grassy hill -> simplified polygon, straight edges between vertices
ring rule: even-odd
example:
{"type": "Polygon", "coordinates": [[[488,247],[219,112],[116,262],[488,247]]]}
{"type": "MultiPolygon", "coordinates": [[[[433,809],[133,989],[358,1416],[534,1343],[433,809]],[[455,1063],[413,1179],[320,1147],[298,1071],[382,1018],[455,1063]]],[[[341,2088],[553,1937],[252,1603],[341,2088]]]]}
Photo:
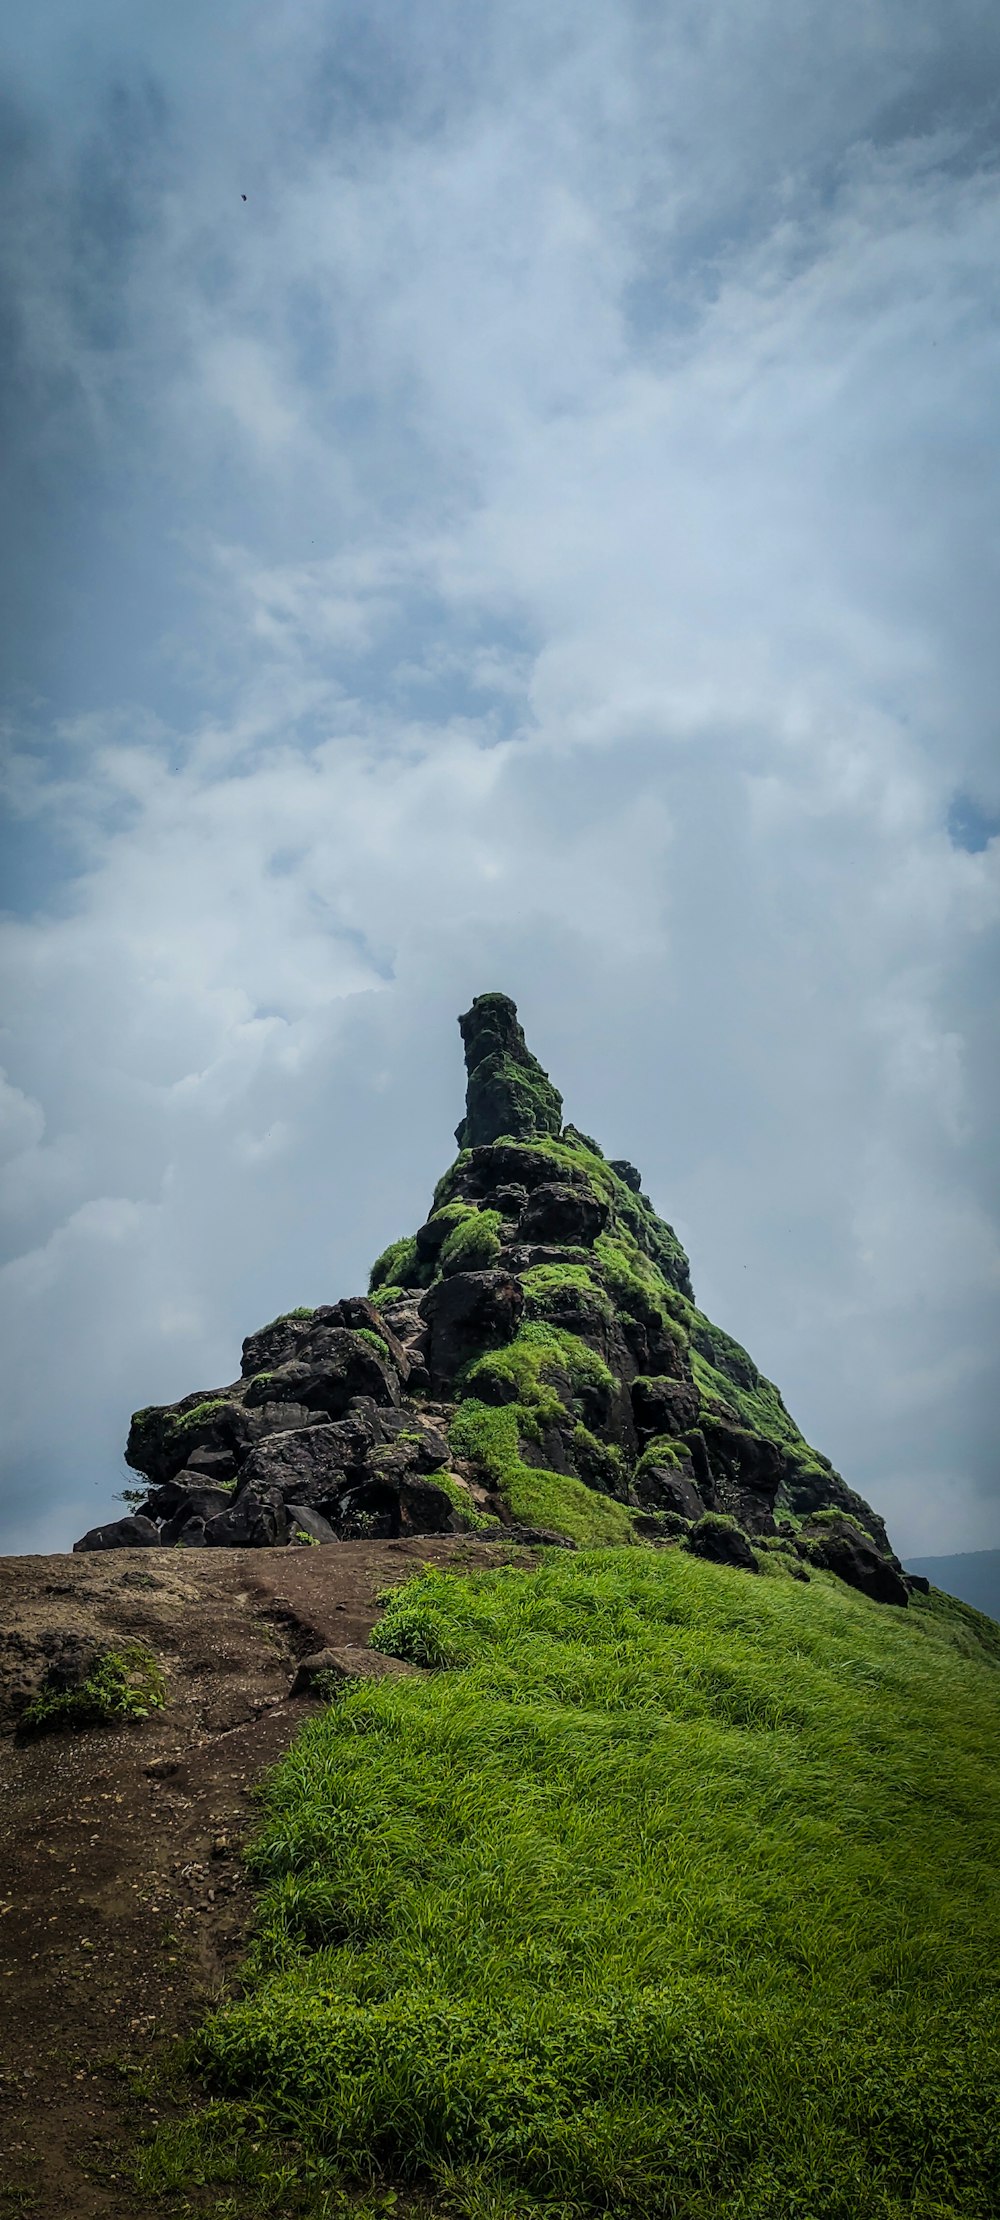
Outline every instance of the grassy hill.
{"type": "Polygon", "coordinates": [[[312,1720],[273,1776],[251,1864],[261,1887],[259,1928],[241,1991],[207,2021],[193,2053],[208,2108],[155,2144],[142,2163],[147,2190],[214,2181],[213,2213],[415,2212],[477,2220],[606,2220],[991,2220],[1000,2208],[997,1967],[1000,1962],[1000,1630],[950,1598],[915,1596],[906,1612],[877,1605],[821,1572],[805,1584],[765,1551],[759,1578],[678,1550],[550,1551],[535,1571],[425,1572],[390,1597],[375,1644],[428,1669],[422,1678],[352,1687],[312,1720]]]}

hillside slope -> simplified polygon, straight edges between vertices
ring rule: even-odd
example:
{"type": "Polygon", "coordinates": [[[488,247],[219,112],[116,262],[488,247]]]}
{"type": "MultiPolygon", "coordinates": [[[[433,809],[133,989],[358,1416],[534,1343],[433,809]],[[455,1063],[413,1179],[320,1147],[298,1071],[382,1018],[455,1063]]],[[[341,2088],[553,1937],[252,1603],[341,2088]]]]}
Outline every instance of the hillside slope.
{"type": "Polygon", "coordinates": [[[262,1890],[257,1936],[238,1995],[208,2019],[194,2053],[208,2108],[158,2140],[143,2162],[143,2181],[177,2193],[194,2179],[230,2183],[274,2213],[378,2212],[391,2184],[422,2214],[480,2220],[929,2220],[992,2220],[1000,2206],[997,1955],[1000,1946],[999,1633],[962,1607],[920,1595],[906,1614],[885,1610],[822,1572],[804,1587],[773,1556],[759,1578],[670,1549],[551,1554],[535,1571],[426,1572],[392,1598],[373,1639],[380,1651],[425,1668],[425,1678],[348,1689],[306,1729],[274,1776],[250,1866],[262,1890]]]}

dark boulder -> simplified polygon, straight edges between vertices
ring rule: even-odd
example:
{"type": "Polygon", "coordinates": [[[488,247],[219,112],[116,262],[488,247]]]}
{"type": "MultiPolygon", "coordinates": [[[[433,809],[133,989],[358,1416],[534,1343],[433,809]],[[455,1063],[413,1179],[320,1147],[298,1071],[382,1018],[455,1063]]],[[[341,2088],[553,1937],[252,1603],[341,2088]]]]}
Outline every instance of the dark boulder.
{"type": "Polygon", "coordinates": [[[665,1458],[660,1462],[645,1459],[633,1477],[632,1488],[636,1503],[645,1510],[669,1511],[688,1521],[698,1521],[704,1516],[706,1507],[694,1482],[692,1472],[665,1458]]]}
{"type": "Polygon", "coordinates": [[[495,1270],[476,1273],[459,1273],[434,1285],[423,1298],[422,1309],[430,1329],[429,1364],[432,1384],[446,1386],[453,1382],[460,1368],[474,1357],[508,1343],[516,1333],[523,1312],[524,1296],[520,1281],[506,1272],[495,1270]]]}
{"type": "Polygon", "coordinates": [[[641,1443],[658,1436],[681,1436],[695,1425],[698,1417],[699,1401],[697,1392],[691,1383],[662,1376],[653,1378],[642,1376],[632,1382],[630,1393],[637,1435],[641,1443]]]}
{"type": "Polygon", "coordinates": [[[185,1493],[172,1510],[161,1529],[161,1539],[168,1547],[185,1536],[187,1526],[193,1520],[199,1520],[203,1523],[225,1511],[229,1506],[231,1497],[228,1491],[209,1488],[197,1488],[185,1493]]]}
{"type": "Polygon", "coordinates": [[[74,1544],[74,1553],[113,1549],[160,1546],[161,1537],[158,1528],[149,1518],[139,1515],[129,1515],[93,1528],[74,1544]]]}
{"type": "Polygon", "coordinates": [[[374,1445],[374,1432],[355,1416],[323,1428],[300,1428],[272,1436],[251,1453],[244,1470],[243,1486],[268,1501],[277,1493],[285,1502],[308,1503],[323,1511],[362,1477],[374,1445]]]}
{"type": "Polygon", "coordinates": [[[331,1516],[339,1538],[349,1540],[451,1532],[460,1530],[462,1523],[444,1489],[415,1474],[389,1471],[384,1478],[374,1478],[344,1492],[331,1516]]]}
{"type": "Polygon", "coordinates": [[[433,1420],[425,1419],[412,1409],[378,1412],[378,1433],[386,1445],[404,1440],[410,1452],[410,1462],[421,1472],[432,1473],[449,1465],[451,1453],[446,1434],[433,1420]]]}
{"type": "Polygon", "coordinates": [[[909,1592],[925,1595],[930,1593],[931,1584],[927,1576],[905,1571],[902,1576],[909,1592]]]}
{"type": "Polygon", "coordinates": [[[339,1419],[356,1396],[370,1397],[376,1404],[398,1404],[401,1395],[398,1368],[360,1332],[341,1327],[324,1334],[321,1346],[315,1347],[271,1372],[248,1381],[246,1392],[246,1411],[291,1402],[307,1411],[339,1419]]]}
{"type": "MultiPolygon", "coordinates": [[[[202,1516],[190,1516],[182,1523],[175,1521],[170,1523],[174,1530],[169,1537],[170,1544],[186,1548],[201,1548],[206,1546],[205,1521],[202,1516]]],[[[166,1544],[168,1540],[167,1528],[163,1530],[162,1538],[166,1544]]]]}
{"type": "Polygon", "coordinates": [[[386,1347],[389,1359],[398,1369],[406,1372],[405,1353],[375,1304],[367,1297],[348,1297],[335,1304],[322,1306],[303,1316],[290,1316],[276,1320],[243,1343],[242,1372],[243,1380],[258,1382],[292,1364],[303,1364],[313,1371],[321,1371],[331,1364],[336,1368],[339,1337],[345,1332],[377,1335],[386,1347]]]}
{"type": "Polygon", "coordinates": [[[195,1393],[170,1406],[152,1407],[134,1414],[125,1451],[126,1462],[157,1485],[163,1485],[185,1469],[196,1455],[207,1453],[224,1462],[227,1471],[236,1471],[258,1434],[266,1430],[266,1420],[256,1417],[243,1406],[241,1382],[233,1387],[213,1394],[195,1393]]]}
{"type": "Polygon", "coordinates": [[[324,1515],[308,1504],[289,1503],[287,1507],[288,1517],[288,1540],[290,1545],[301,1543],[310,1544],[328,1544],[336,1542],[337,1536],[333,1527],[324,1515]]]}
{"type": "Polygon", "coordinates": [[[347,1685],[354,1681],[412,1677],[421,1677],[421,1669],[415,1665],[370,1649],[348,1645],[337,1645],[312,1653],[300,1660],[289,1691],[290,1696],[323,1695],[339,1685],[347,1685]]]}
{"type": "Polygon", "coordinates": [[[772,1441],[711,1412],[703,1411],[699,1422],[711,1475],[713,1508],[732,1515],[751,1533],[773,1532],[773,1506],[783,1469],[782,1453],[772,1441]]]}
{"type": "Polygon", "coordinates": [[[176,1476],[176,1484],[181,1488],[191,1485],[218,1485],[232,1480],[237,1470],[237,1460],[231,1451],[196,1446],[176,1476]]]}
{"type": "Polygon", "coordinates": [[[611,1159],[609,1163],[609,1168],[636,1196],[641,1192],[642,1184],[642,1175],[628,1160],[620,1159],[611,1159]]]}
{"type": "Polygon", "coordinates": [[[846,1524],[841,1528],[803,1529],[802,1542],[809,1562],[832,1573],[846,1584],[877,1602],[902,1607],[908,1606],[909,1591],[905,1578],[890,1559],[882,1556],[859,1530],[850,1530],[846,1524]]]}
{"type": "MultiPolygon", "coordinates": [[[[621,1320],[623,1337],[636,1372],[644,1376],[682,1380],[690,1392],[692,1387],[688,1355],[682,1336],[650,1311],[641,1316],[636,1303],[631,1313],[624,1313],[621,1320]]],[[[693,1399],[696,1412],[698,1401],[696,1393],[693,1399]]]]}
{"type": "Polygon", "coordinates": [[[264,1495],[254,1489],[245,1487],[225,1511],[205,1523],[205,1541],[211,1547],[267,1547],[283,1544],[287,1538],[288,1520],[284,1503],[279,1493],[264,1495]]]}
{"type": "Polygon", "coordinates": [[[583,1185],[573,1185],[559,1181],[536,1187],[529,1198],[520,1221],[519,1235],[524,1241],[590,1247],[606,1224],[608,1214],[606,1205],[592,1190],[583,1185]]]}
{"type": "Polygon", "coordinates": [[[474,1148],[449,1177],[449,1199],[462,1199],[501,1208],[499,1197],[513,1188],[524,1190],[529,1195],[541,1186],[556,1182],[594,1192],[585,1168],[570,1162],[563,1163],[552,1151],[499,1141],[493,1145],[474,1148]]]}
{"type": "Polygon", "coordinates": [[[691,1553],[713,1562],[732,1566],[755,1574],[759,1572],[758,1562],[746,1534],[729,1517],[707,1512],[689,1531],[685,1545],[691,1553]]]}

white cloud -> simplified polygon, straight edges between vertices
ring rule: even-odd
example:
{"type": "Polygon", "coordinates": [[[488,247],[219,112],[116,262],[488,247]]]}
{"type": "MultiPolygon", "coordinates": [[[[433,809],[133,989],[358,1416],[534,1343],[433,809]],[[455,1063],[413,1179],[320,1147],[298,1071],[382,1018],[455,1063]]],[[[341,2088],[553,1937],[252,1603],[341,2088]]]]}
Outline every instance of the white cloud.
{"type": "Polygon", "coordinates": [[[883,1508],[909,1549],[995,1542],[997,1512],[984,1379],[997,1288],[985,1067],[1000,857],[956,851],[943,829],[955,787],[988,795],[995,747],[994,329],[989,313],[999,181],[980,149],[974,8],[955,11],[948,117],[932,106],[942,38],[929,10],[854,6],[790,41],[786,9],[557,10],[558,21],[488,10],[475,57],[434,7],[420,42],[395,14],[374,71],[360,14],[341,35],[306,2],[226,33],[229,85],[193,23],[151,51],[170,124],[136,195],[141,244],[121,265],[87,266],[88,315],[120,314],[113,343],[81,339],[61,249],[31,280],[32,328],[85,385],[121,546],[158,551],[136,588],[123,551],[100,594],[103,623],[118,593],[147,644],[143,700],[129,709],[109,624],[99,709],[81,680],[50,757],[17,755],[10,794],[19,826],[74,843],[57,889],[0,930],[14,1146],[7,1187],[16,1440],[11,1532],[25,1533],[25,1490],[64,1500],[67,1539],[114,1466],[129,1407],[232,1372],[241,1334],[284,1305],[359,1285],[369,1256],[422,1211],[462,1103],[455,1014],[484,985],[507,986],[581,1125],[635,1158],[692,1245],[696,1286],[781,1383],[803,1423],[883,1508]],[[348,52],[355,94],[335,105],[348,52]]]}

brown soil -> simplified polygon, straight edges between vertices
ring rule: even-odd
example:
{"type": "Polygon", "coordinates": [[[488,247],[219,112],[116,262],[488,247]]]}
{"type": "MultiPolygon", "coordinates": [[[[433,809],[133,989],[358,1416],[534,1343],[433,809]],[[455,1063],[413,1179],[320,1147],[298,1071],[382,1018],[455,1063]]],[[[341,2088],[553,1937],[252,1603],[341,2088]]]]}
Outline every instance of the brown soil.
{"type": "Polygon", "coordinates": [[[466,1568],[516,1553],[461,1537],[427,1537],[309,1549],[209,1552],[131,1551],[0,1560],[0,1703],[38,1678],[39,1663],[65,1635],[112,1644],[139,1639],[155,1654],[168,1680],[168,1705],[143,1721],[19,1742],[8,1732],[0,1742],[0,2216],[23,2212],[51,2220],[152,2220],[155,2209],[129,2187],[129,2155],[164,2110],[155,2072],[237,1969],[253,1902],[238,1853],[255,1819],[254,1792],[315,1703],[288,1694],[297,1659],[324,1646],[364,1645],[378,1614],[376,1595],[424,1562],[466,1568]]]}

